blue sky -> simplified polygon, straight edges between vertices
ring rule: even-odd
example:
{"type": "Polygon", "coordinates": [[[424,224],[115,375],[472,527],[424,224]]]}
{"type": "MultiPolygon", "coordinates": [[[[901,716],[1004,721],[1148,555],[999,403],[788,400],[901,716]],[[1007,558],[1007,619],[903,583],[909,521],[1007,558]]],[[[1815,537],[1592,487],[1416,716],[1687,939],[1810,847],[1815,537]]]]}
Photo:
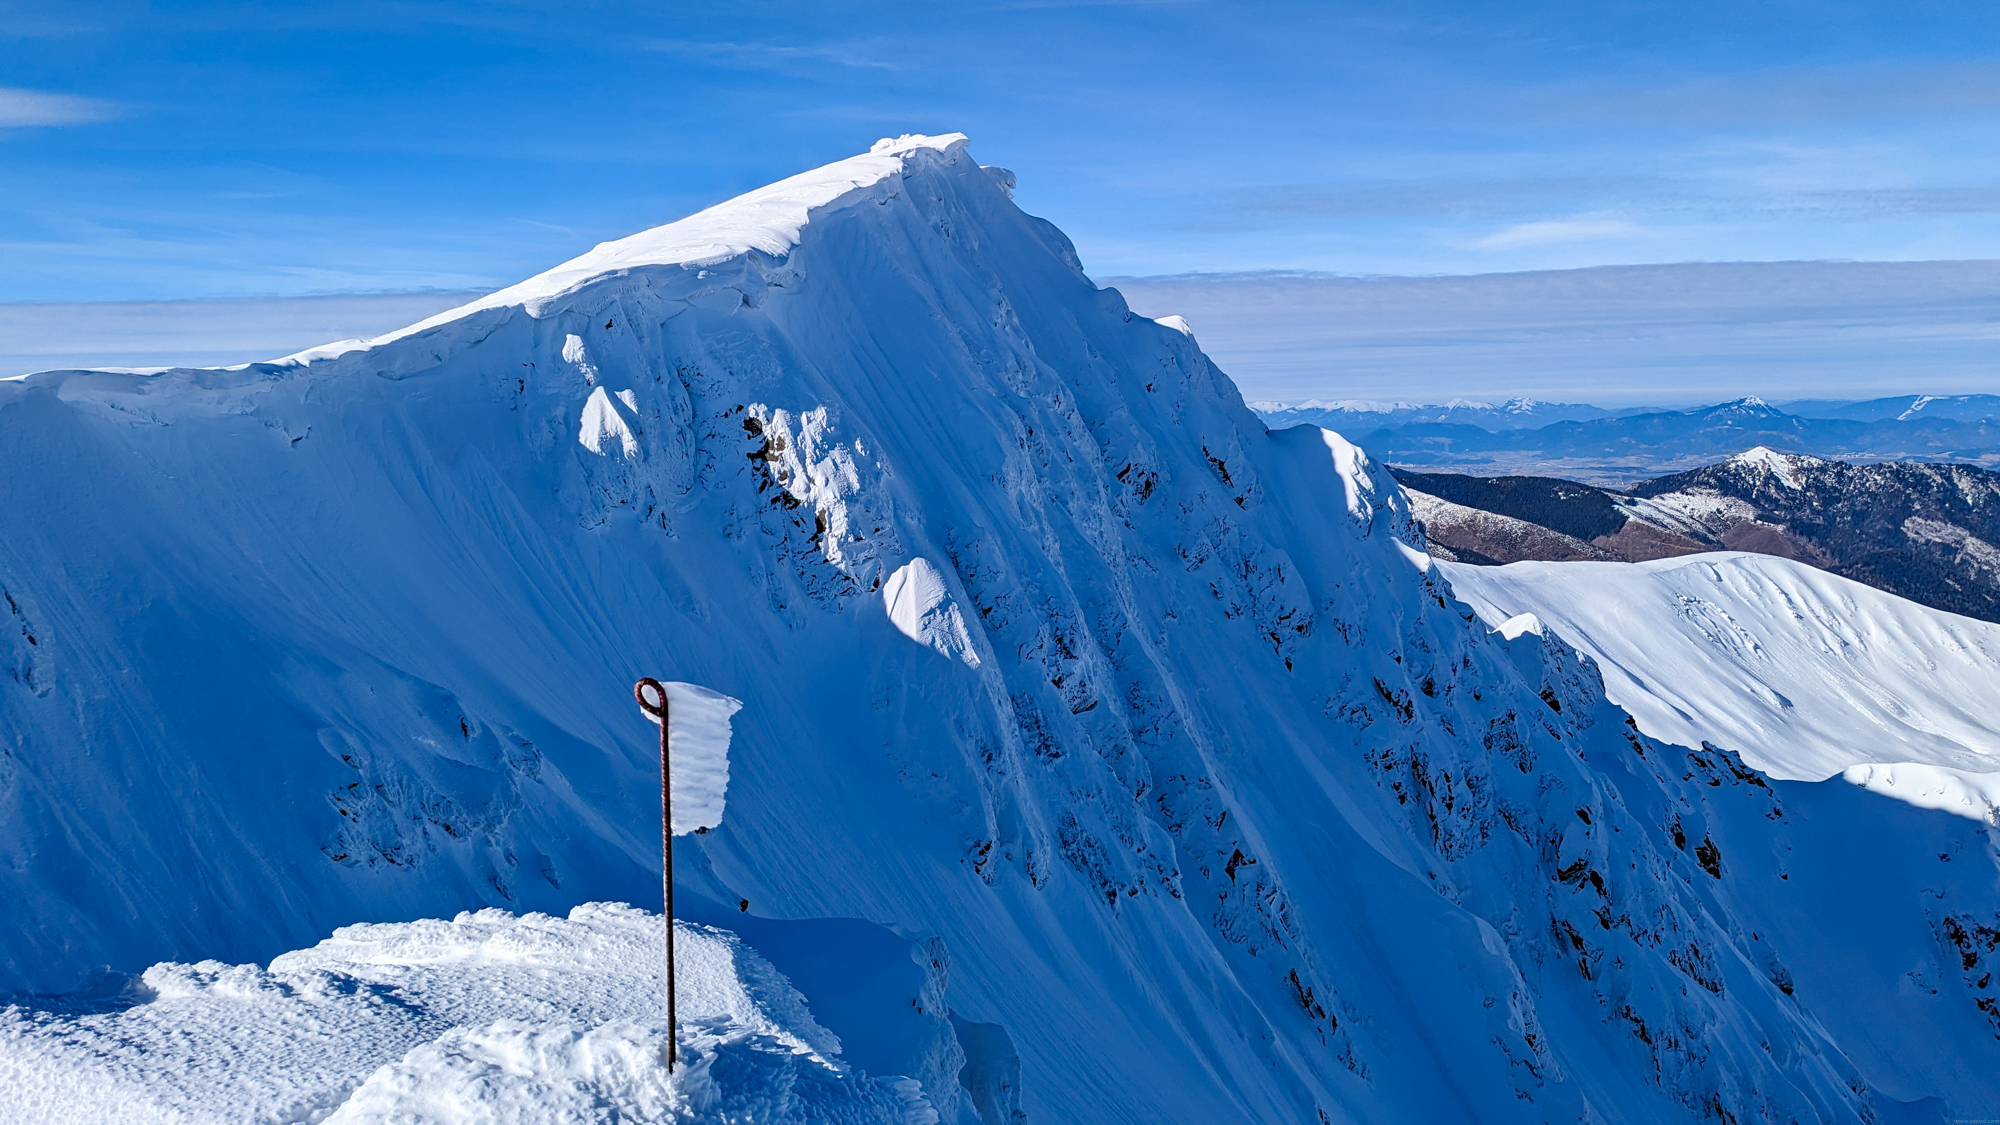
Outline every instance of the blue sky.
{"type": "Polygon", "coordinates": [[[968,131],[980,158],[1018,171],[1023,205],[1063,226],[1099,276],[1269,269],[1401,274],[1472,273],[1649,261],[2000,258],[2000,18],[1976,4],[1210,4],[1206,3],[726,4],[139,4],[5,0],[0,54],[0,300],[115,300],[491,286],[510,282],[582,250],[906,131],[968,131]]]}

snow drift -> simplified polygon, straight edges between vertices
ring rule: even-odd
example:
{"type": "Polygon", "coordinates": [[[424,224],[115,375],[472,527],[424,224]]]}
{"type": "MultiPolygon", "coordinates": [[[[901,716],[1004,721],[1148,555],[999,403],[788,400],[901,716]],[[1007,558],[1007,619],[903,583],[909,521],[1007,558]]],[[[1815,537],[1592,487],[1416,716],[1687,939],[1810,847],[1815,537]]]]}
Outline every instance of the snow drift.
{"type": "Polygon", "coordinates": [[[869,1078],[841,1061],[839,1039],[815,1021],[802,996],[771,965],[726,930],[681,923],[676,936],[683,1064],[667,1077],[661,916],[617,904],[585,904],[563,918],[486,909],[450,920],[347,926],[312,948],[283,954],[266,967],[209,962],[155,964],[102,1011],[56,1014],[7,1009],[0,1031],[0,1091],[9,1121],[139,1122],[308,1121],[332,1125],[514,1122],[840,1122],[855,1125],[933,1125],[939,1119],[912,1078],[869,1078]]]}
{"type": "MultiPolygon", "coordinates": [[[[650,900],[658,878],[655,737],[627,694],[641,674],[702,684],[744,703],[732,720],[727,816],[676,858],[682,885],[769,955],[788,924],[921,961],[936,995],[869,1018],[868,1073],[909,1075],[944,1122],[1868,1120],[2000,1112],[2000,1029],[1989,980],[2000,916],[1986,831],[1851,788],[1769,781],[1727,751],[1686,752],[1642,736],[1605,699],[1594,667],[1553,637],[1500,638],[1449,596],[1394,481],[1351,444],[1310,426],[1268,433],[1186,332],[1140,317],[1085,277],[1067,239],[1011,203],[1012,180],[948,138],[907,138],[643,235],[395,335],[229,371],[53,372],[0,384],[0,581],[11,626],[0,649],[0,892],[26,922],[0,932],[0,981],[19,989],[73,989],[99,965],[263,960],[349,923],[650,900]]],[[[799,941],[785,970],[817,1011],[860,1010],[883,991],[799,941]]]]}

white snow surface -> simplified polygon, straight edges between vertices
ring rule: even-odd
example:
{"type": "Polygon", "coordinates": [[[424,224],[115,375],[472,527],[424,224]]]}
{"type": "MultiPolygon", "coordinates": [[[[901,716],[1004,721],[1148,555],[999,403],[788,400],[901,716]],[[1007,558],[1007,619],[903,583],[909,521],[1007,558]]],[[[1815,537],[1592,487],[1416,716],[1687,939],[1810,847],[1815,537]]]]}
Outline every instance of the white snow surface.
{"type": "Polygon", "coordinates": [[[926,559],[918,557],[894,571],[883,584],[883,597],[891,622],[907,637],[976,668],[980,662],[958,607],[951,599],[942,574],[926,559]]]}
{"type": "Polygon", "coordinates": [[[731,717],[743,707],[741,701],[697,684],[669,681],[662,683],[668,696],[673,834],[680,835],[717,827],[724,816],[729,775],[728,751],[732,735],[731,717]]]}
{"type": "Polygon", "coordinates": [[[243,1122],[402,1125],[655,1122],[823,1122],[933,1125],[939,1118],[910,1079],[865,1077],[841,1061],[839,1040],[815,1021],[804,999],[770,964],[729,931],[681,922],[676,933],[680,1066],[668,1074],[661,917],[620,904],[584,904],[563,918],[486,909],[443,920],[346,926],[314,947],[280,955],[265,967],[214,962],[155,964],[106,1010],[73,1015],[0,1008],[0,1118],[10,1122],[175,1123],[243,1122]]]}
{"type": "MultiPolygon", "coordinates": [[[[1732,463],[1757,469],[1761,469],[1787,487],[1795,490],[1800,488],[1799,467],[1801,462],[1815,460],[1797,455],[1788,455],[1764,446],[1758,446],[1730,458],[1732,463]]],[[[1764,405],[1760,400],[1744,399],[1745,403],[1764,405]]]]}
{"type": "Polygon", "coordinates": [[[1455,592],[1497,630],[1518,632],[1521,615],[1532,615],[1599,663],[1609,699],[1631,712],[1645,734],[1693,748],[1708,742],[1739,752],[1748,763],[1776,778],[1816,781],[1839,775],[1879,793],[1993,823],[2000,794],[2000,626],[1939,611],[1794,561],[1761,554],[1712,553],[1646,562],[1527,562],[1492,568],[1440,562],[1455,592]]]}
{"type": "MultiPolygon", "coordinates": [[[[1836,786],[1770,781],[1727,751],[1684,751],[1633,730],[1556,627],[1507,639],[1454,601],[1393,478],[1356,446],[1311,426],[1268,431],[1189,336],[1136,314],[955,138],[902,140],[579,259],[521,287],[380,340],[227,371],[53,372],[0,384],[0,902],[0,977],[20,1025],[89,1019],[97,972],[185,962],[203,995],[284,975],[284,953],[349,923],[447,917],[469,907],[561,914],[590,901],[653,902],[660,882],[657,737],[630,697],[640,675],[704,685],[733,699],[725,818],[676,844],[677,898],[765,949],[867,1072],[908,1076],[944,1122],[1895,1121],[2000,1115],[2000,1018],[1989,1013],[2000,908],[1986,827],[1836,786]]],[[[353,1111],[550,1067],[597,1091],[630,1080],[649,1045],[642,1012],[575,1015],[567,998],[549,1019],[486,1008],[368,1060],[391,1068],[353,1111]]],[[[466,993],[548,990],[491,958],[460,979],[466,993]]],[[[261,1050],[250,1035],[189,1060],[220,1074],[261,1050]]],[[[0,1052],[18,1074],[57,1049],[25,1032],[0,1052]]],[[[172,1002],[153,1000],[159,1050],[172,1059],[172,1002]]],[[[327,1052],[364,1049],[329,1022],[327,1052]]],[[[802,1023],[771,1017],[825,1059],[802,1023]]]]}

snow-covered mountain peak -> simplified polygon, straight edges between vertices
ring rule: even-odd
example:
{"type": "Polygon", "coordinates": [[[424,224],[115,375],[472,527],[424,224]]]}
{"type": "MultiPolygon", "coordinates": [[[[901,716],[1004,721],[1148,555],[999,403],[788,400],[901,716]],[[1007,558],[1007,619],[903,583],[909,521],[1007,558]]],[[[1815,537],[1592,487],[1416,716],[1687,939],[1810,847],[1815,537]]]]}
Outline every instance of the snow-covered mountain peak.
{"type": "MultiPolygon", "coordinates": [[[[602,278],[662,267],[677,267],[696,272],[754,252],[781,260],[799,244],[805,226],[823,211],[893,194],[902,175],[914,164],[934,161],[948,165],[969,161],[966,134],[953,133],[936,136],[912,134],[878,140],[868,152],[789,177],[675,221],[599,245],[584,254],[523,281],[374,340],[338,342],[300,352],[275,362],[309,362],[392,341],[489,309],[520,306],[538,318],[565,297],[602,278]]],[[[1013,173],[993,168],[993,179],[1011,193],[1013,173]]]]}
{"type": "Polygon", "coordinates": [[[1800,472],[1826,462],[1810,456],[1784,453],[1760,445],[1729,458],[1728,464],[1734,468],[1768,475],[1792,489],[1801,487],[1800,472]]]}
{"type": "MultiPolygon", "coordinates": [[[[629,694],[638,675],[702,685],[733,700],[726,818],[676,849],[677,886],[780,965],[861,1071],[914,1078],[948,1125],[1038,1122],[1883,1120],[1898,1102],[1944,1098],[1958,1114],[2000,1114],[2000,1079],[1977,950],[1935,957],[1941,918],[1975,936],[1997,915],[1990,868],[1936,857],[1991,847],[1979,826],[1836,786],[1769,782],[1728,749],[1687,753],[1635,731],[1557,629],[1495,636],[1451,593],[1395,480],[1354,445],[1312,425],[1267,429],[1193,340],[1089,282],[1069,242],[949,139],[866,154],[600,250],[471,311],[322,362],[147,378],[69,371],[0,386],[0,896],[33,926],[0,927],[0,988],[72,989],[93,966],[268,958],[358,919],[415,919],[489,905],[516,915],[660,894],[657,742],[629,694]],[[1842,849],[1866,847],[1874,876],[1857,884],[1842,849]]],[[[32,1035],[33,1014],[0,1019],[0,1071],[32,1035]]]]}
{"type": "Polygon", "coordinates": [[[1746,396],[1735,400],[1694,410],[1689,413],[1711,418],[1747,417],[1754,418],[1775,418],[1785,416],[1783,411],[1756,396],[1746,396]]]}

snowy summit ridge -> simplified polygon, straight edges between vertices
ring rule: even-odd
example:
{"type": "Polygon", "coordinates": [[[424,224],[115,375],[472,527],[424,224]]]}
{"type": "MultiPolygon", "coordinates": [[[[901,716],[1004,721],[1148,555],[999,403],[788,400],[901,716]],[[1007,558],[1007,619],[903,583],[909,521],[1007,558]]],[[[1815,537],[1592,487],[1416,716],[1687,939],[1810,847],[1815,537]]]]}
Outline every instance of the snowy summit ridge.
{"type": "MultiPolygon", "coordinates": [[[[772,183],[679,220],[598,245],[588,252],[533,277],[384,336],[365,341],[344,341],[303,351],[273,362],[309,362],[400,339],[490,309],[519,306],[538,317],[584,286],[603,279],[665,266],[696,270],[754,253],[783,259],[798,245],[803,228],[823,211],[853,205],[894,188],[911,162],[935,160],[950,164],[964,157],[969,139],[962,132],[936,136],[912,134],[878,140],[868,152],[772,183]]],[[[1012,173],[996,168],[992,172],[1002,184],[1012,185],[1012,173]]]]}

